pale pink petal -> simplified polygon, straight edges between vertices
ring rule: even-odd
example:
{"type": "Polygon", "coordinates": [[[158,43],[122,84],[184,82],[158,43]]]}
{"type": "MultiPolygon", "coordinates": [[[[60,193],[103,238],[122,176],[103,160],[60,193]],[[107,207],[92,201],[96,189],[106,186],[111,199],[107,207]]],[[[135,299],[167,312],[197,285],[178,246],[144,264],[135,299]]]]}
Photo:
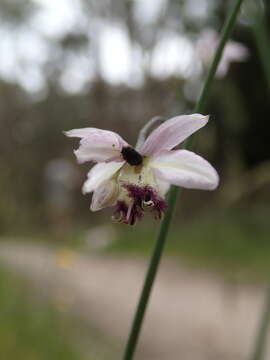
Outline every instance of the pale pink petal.
{"type": "Polygon", "coordinates": [[[86,128],[82,129],[75,129],[65,132],[65,135],[69,137],[81,137],[80,145],[78,149],[74,151],[75,154],[79,163],[82,163],[88,161],[94,161],[99,162],[106,161],[112,159],[121,159],[120,157],[121,151],[123,147],[128,145],[119,135],[115,133],[110,131],[93,128],[86,128]]]}
{"type": "Polygon", "coordinates": [[[118,192],[118,188],[115,180],[110,180],[102,183],[93,193],[92,200],[90,208],[93,211],[97,211],[103,208],[107,207],[112,206],[116,203],[118,192]]]}
{"type": "Polygon", "coordinates": [[[239,62],[247,60],[247,59],[249,56],[249,52],[248,48],[244,45],[238,42],[234,41],[228,41],[228,43],[227,43],[223,53],[223,57],[231,61],[234,61],[239,62]]]}
{"type": "Polygon", "coordinates": [[[220,61],[220,62],[217,69],[215,76],[216,78],[221,79],[226,76],[227,73],[229,69],[230,61],[229,61],[226,59],[223,60],[225,61],[220,61]]]}
{"type": "Polygon", "coordinates": [[[93,166],[89,172],[87,177],[88,177],[83,186],[82,190],[83,194],[91,192],[97,189],[103,182],[107,181],[123,166],[125,162],[110,162],[106,163],[100,163],[93,166]]]}
{"type": "Polygon", "coordinates": [[[156,179],[155,179],[157,184],[158,190],[158,192],[161,197],[165,197],[165,196],[168,191],[170,187],[170,183],[161,179],[162,178],[156,177],[156,179]]]}
{"type": "Polygon", "coordinates": [[[89,161],[101,162],[113,160],[121,161],[122,159],[120,150],[114,150],[114,149],[110,147],[110,144],[100,143],[94,144],[90,144],[87,139],[87,142],[88,143],[84,143],[85,139],[83,139],[78,149],[74,151],[74,153],[79,163],[83,163],[89,161]]]}
{"type": "Polygon", "coordinates": [[[201,157],[192,152],[185,150],[176,150],[174,151],[167,151],[151,158],[149,165],[153,170],[156,177],[166,182],[186,188],[194,189],[213,190],[218,186],[219,180],[218,174],[211,164],[201,157]]]}
{"type": "MultiPolygon", "coordinates": [[[[231,62],[240,62],[244,61],[248,58],[249,54],[248,48],[244,45],[238,42],[229,40],[226,44],[215,75],[217,78],[221,78],[225,76],[228,71],[231,62]]],[[[202,61],[204,65],[208,66],[212,59],[218,45],[219,37],[218,33],[212,29],[206,29],[201,32],[200,36],[195,46],[195,50],[202,61]]]]}
{"type": "Polygon", "coordinates": [[[97,135],[108,137],[111,136],[113,140],[116,138],[117,138],[118,142],[123,145],[127,145],[127,143],[121,137],[121,136],[114,132],[107,130],[100,129],[96,128],[83,128],[79,129],[74,129],[67,131],[64,132],[65,135],[69,137],[89,138],[90,137],[97,135]]]}
{"type": "Polygon", "coordinates": [[[217,69],[216,76],[216,77],[220,78],[224,77],[227,73],[231,62],[242,62],[248,59],[249,53],[248,48],[243,45],[240,43],[233,41],[228,41],[224,49],[223,54],[217,69]]]}
{"type": "Polygon", "coordinates": [[[77,129],[73,129],[68,131],[64,131],[64,134],[69,137],[75,137],[84,138],[88,136],[91,136],[93,132],[93,130],[98,130],[95,128],[81,128],[77,129]]]}
{"type": "Polygon", "coordinates": [[[193,114],[191,115],[185,115],[177,116],[166,121],[152,132],[148,137],[144,143],[139,150],[140,153],[144,155],[152,155],[164,150],[170,150],[183,141],[192,134],[198,130],[206,124],[210,116],[206,116],[199,114],[193,114]]]}

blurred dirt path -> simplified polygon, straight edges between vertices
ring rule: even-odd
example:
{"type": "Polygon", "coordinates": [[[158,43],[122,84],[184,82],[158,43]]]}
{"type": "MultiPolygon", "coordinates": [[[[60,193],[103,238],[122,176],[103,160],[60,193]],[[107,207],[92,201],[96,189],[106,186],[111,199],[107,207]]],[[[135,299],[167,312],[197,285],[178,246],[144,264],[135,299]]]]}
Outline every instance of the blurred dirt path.
{"type": "MultiPolygon", "coordinates": [[[[166,260],[162,265],[156,282],[140,339],[136,360],[238,360],[247,359],[252,343],[262,303],[262,289],[248,286],[227,284],[220,279],[207,274],[183,268],[166,260]]],[[[141,260],[95,256],[90,257],[63,250],[56,251],[36,245],[2,242],[0,246],[0,261],[28,278],[33,286],[41,290],[44,296],[53,297],[75,315],[97,327],[107,336],[113,338],[120,344],[124,344],[141,287],[147,263],[141,260]]]]}

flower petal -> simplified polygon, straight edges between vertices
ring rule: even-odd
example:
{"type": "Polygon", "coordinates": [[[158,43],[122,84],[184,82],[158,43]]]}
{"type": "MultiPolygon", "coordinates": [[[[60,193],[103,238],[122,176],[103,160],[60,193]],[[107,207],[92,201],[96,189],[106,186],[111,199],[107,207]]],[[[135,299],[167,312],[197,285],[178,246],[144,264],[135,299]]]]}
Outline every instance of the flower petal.
{"type": "Polygon", "coordinates": [[[83,194],[91,192],[97,189],[104,181],[108,181],[125,163],[126,162],[110,162],[108,163],[100,163],[93,166],[89,172],[87,177],[88,177],[83,186],[82,190],[83,194]]]}
{"type": "Polygon", "coordinates": [[[84,140],[82,140],[80,145],[78,149],[74,151],[74,153],[79,163],[83,163],[89,161],[101,162],[113,160],[117,160],[121,161],[122,159],[121,154],[119,150],[114,150],[109,146],[111,145],[106,145],[103,143],[98,144],[94,145],[95,144],[84,143],[84,140]]]}
{"type": "Polygon", "coordinates": [[[82,163],[88,161],[95,161],[100,162],[105,161],[111,159],[120,159],[120,154],[123,146],[129,145],[116,133],[110,131],[93,128],[84,128],[82,129],[75,129],[65,132],[65,135],[69,137],[81,137],[80,145],[78,149],[74,151],[75,154],[79,163],[82,163]]]}
{"type": "Polygon", "coordinates": [[[104,182],[94,191],[90,208],[92,211],[96,211],[100,210],[105,207],[113,206],[116,202],[118,193],[118,188],[116,184],[115,180],[110,180],[104,182]]]}
{"type": "Polygon", "coordinates": [[[161,153],[150,160],[149,165],[153,170],[156,177],[175,185],[187,188],[193,189],[214,190],[218,185],[219,181],[219,177],[216,171],[209,162],[192,152],[185,150],[177,150],[173,151],[169,151],[161,153]]]}
{"type": "Polygon", "coordinates": [[[170,183],[161,179],[161,178],[156,177],[156,180],[155,178],[158,188],[158,192],[160,195],[160,196],[164,198],[170,187],[170,183]]]}
{"type": "Polygon", "coordinates": [[[240,43],[233,41],[228,41],[224,49],[223,54],[217,69],[216,73],[216,77],[220,78],[224,77],[227,73],[231,62],[242,62],[248,59],[249,53],[248,49],[243,45],[240,43]]]}
{"type": "Polygon", "coordinates": [[[198,130],[206,124],[210,116],[206,116],[199,114],[193,114],[191,115],[185,115],[177,116],[166,121],[152,132],[148,137],[144,143],[139,150],[140,153],[146,155],[152,155],[164,150],[170,150],[183,141],[189,136],[193,133],[198,130]]]}

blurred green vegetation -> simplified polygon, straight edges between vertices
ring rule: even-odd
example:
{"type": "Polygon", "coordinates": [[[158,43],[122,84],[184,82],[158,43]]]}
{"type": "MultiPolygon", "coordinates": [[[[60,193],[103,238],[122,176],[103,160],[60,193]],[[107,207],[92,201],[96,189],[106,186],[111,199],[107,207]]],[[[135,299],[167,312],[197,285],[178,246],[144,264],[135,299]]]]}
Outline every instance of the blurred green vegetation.
{"type": "Polygon", "coordinates": [[[112,356],[106,355],[98,336],[94,337],[89,340],[89,332],[85,331],[85,337],[83,334],[83,329],[74,324],[54,305],[40,300],[34,297],[24,282],[16,276],[6,270],[1,265],[0,270],[0,344],[0,358],[3,360],[84,360],[105,359],[112,359],[112,356]],[[87,337],[87,348],[90,342],[91,349],[84,350],[83,339],[87,337]],[[90,355],[85,354],[90,351],[90,355]]]}
{"type": "Polygon", "coordinates": [[[73,360],[84,359],[75,349],[72,343],[69,329],[60,315],[53,307],[45,304],[36,303],[29,295],[23,283],[14,276],[1,268],[0,271],[0,306],[1,310],[0,317],[0,348],[1,358],[11,360],[15,359],[26,360],[42,359],[73,360]]]}
{"type": "MultiPolygon", "coordinates": [[[[165,248],[165,255],[172,257],[185,264],[187,263],[191,266],[202,269],[214,270],[228,276],[239,277],[243,280],[262,280],[267,279],[270,272],[270,256],[269,225],[269,207],[260,207],[256,206],[254,208],[215,213],[210,215],[201,216],[196,220],[189,221],[188,219],[180,221],[176,220],[170,233],[168,241],[165,248]]],[[[110,253],[119,254],[142,255],[149,256],[153,245],[154,235],[157,230],[157,224],[151,223],[144,226],[138,226],[134,228],[120,227],[118,237],[112,242],[106,250],[110,253]]]]}

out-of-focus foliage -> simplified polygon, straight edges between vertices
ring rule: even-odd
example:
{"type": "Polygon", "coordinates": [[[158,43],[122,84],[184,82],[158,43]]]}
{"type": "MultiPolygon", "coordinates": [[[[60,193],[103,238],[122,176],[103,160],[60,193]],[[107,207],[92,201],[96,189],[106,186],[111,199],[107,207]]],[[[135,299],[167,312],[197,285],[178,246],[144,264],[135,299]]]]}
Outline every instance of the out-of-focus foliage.
{"type": "MultiPolygon", "coordinates": [[[[250,209],[233,210],[228,213],[224,212],[220,212],[214,215],[203,215],[198,219],[194,220],[182,219],[182,222],[178,219],[174,226],[168,243],[165,249],[165,254],[173,258],[182,264],[184,262],[190,266],[197,268],[202,268],[217,272],[230,279],[248,282],[262,280],[268,280],[268,276],[270,268],[270,254],[269,233],[268,229],[269,217],[268,215],[269,207],[257,207],[250,209]]],[[[155,226],[141,226],[135,232],[130,229],[126,228],[119,229],[119,235],[115,241],[112,241],[106,249],[110,253],[138,255],[150,256],[152,246],[152,239],[155,232],[155,226]]]]}
{"type": "Polygon", "coordinates": [[[0,304],[1,311],[0,320],[0,350],[2,359],[16,359],[25,360],[36,359],[45,360],[49,359],[54,360],[83,360],[83,357],[74,346],[74,339],[71,341],[73,334],[71,329],[71,325],[67,326],[67,322],[55,308],[46,304],[42,304],[30,297],[24,285],[11,274],[1,269],[0,274],[0,293],[1,291],[0,304]]]}

